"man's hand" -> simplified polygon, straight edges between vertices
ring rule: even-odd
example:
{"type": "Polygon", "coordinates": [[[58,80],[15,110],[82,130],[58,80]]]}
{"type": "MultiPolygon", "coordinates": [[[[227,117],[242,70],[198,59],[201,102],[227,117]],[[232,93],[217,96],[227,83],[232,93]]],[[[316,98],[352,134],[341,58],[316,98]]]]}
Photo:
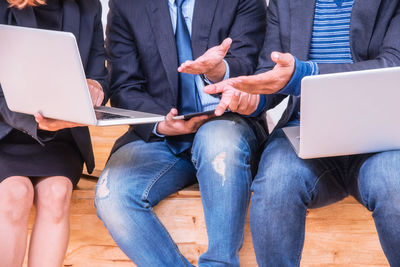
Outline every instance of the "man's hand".
{"type": "Polygon", "coordinates": [[[101,86],[99,82],[96,81],[91,79],[87,79],[87,82],[93,105],[95,107],[100,107],[104,99],[104,93],[101,86]]]}
{"type": "Polygon", "coordinates": [[[216,84],[209,85],[204,88],[204,92],[211,94],[222,93],[225,89],[225,87],[232,87],[241,91],[254,94],[271,94],[275,93],[279,91],[287,85],[291,78],[294,72],[295,68],[295,61],[294,57],[290,54],[285,54],[274,52],[271,55],[272,60],[276,63],[275,67],[270,71],[263,73],[255,75],[249,76],[242,76],[235,78],[229,79],[216,84]]]}
{"type": "Polygon", "coordinates": [[[251,94],[244,92],[239,91],[234,88],[228,83],[221,82],[225,84],[222,88],[222,92],[221,99],[215,111],[215,116],[221,116],[225,111],[229,109],[230,111],[235,112],[242,115],[249,115],[256,111],[260,100],[260,96],[256,94],[251,94]]]}
{"type": "Polygon", "coordinates": [[[226,38],[221,44],[221,45],[213,47],[209,49],[200,57],[193,61],[187,61],[183,63],[178,69],[177,71],[192,74],[204,74],[210,81],[215,82],[221,81],[225,75],[226,69],[225,63],[223,61],[232,43],[232,38],[226,38]]]}
{"type": "Polygon", "coordinates": [[[67,128],[71,128],[75,127],[86,126],[84,125],[78,124],[76,123],[59,120],[45,118],[39,113],[35,113],[37,114],[34,114],[35,119],[38,124],[38,129],[49,131],[56,131],[67,128]]]}
{"type": "Polygon", "coordinates": [[[206,115],[205,115],[192,118],[186,121],[184,120],[174,120],[173,117],[178,115],[178,110],[173,108],[167,115],[165,120],[159,123],[158,123],[156,131],[160,134],[167,136],[183,135],[188,134],[195,133],[203,123],[207,121],[211,117],[206,115]]]}

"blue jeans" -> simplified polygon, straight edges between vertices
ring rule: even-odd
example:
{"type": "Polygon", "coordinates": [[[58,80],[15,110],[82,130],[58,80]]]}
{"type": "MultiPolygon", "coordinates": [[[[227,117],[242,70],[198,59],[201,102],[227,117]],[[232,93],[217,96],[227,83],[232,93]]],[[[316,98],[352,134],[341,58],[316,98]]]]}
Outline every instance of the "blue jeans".
{"type": "Polygon", "coordinates": [[[359,202],[372,212],[383,250],[391,266],[400,266],[400,151],[391,151],[379,153],[327,158],[303,160],[297,157],[290,144],[281,130],[277,130],[270,138],[261,157],[258,173],[252,185],[253,196],[250,211],[250,224],[256,256],[259,266],[299,266],[304,241],[306,214],[307,209],[321,207],[338,201],[352,194],[359,202]]]}
{"type": "Polygon", "coordinates": [[[207,252],[201,255],[198,266],[239,266],[238,252],[243,242],[245,221],[250,197],[250,189],[252,178],[252,162],[258,146],[258,142],[253,131],[242,118],[234,114],[230,114],[212,120],[204,124],[195,135],[191,153],[184,153],[177,156],[172,153],[164,142],[145,143],[144,141],[135,141],[122,147],[112,155],[98,182],[95,201],[98,215],[117,244],[137,266],[169,266],[173,267],[192,266],[179,251],[176,245],[153,211],[153,207],[157,205],[161,200],[183,188],[197,182],[199,183],[209,241],[207,252]]]}

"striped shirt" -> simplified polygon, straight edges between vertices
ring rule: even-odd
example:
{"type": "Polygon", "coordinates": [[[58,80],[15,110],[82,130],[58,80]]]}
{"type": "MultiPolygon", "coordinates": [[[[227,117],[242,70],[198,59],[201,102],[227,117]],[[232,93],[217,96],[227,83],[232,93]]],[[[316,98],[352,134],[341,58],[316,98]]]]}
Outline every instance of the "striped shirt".
{"type": "Polygon", "coordinates": [[[317,63],[336,63],[340,64],[347,63],[353,63],[350,47],[350,23],[353,4],[355,0],[317,0],[316,4],[313,28],[309,59],[317,63]]]}

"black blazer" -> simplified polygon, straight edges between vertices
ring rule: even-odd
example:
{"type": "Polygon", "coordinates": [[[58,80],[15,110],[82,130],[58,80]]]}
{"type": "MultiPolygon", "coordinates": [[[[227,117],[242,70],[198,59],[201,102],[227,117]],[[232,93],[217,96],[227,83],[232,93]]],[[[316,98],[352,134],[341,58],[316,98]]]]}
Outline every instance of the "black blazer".
{"type": "MultiPolygon", "coordinates": [[[[97,0],[64,0],[63,17],[63,31],[70,32],[74,34],[77,40],[84,68],[88,78],[96,80],[102,85],[104,90],[107,90],[107,72],[105,68],[105,58],[103,32],[101,20],[101,3],[97,0]]],[[[33,116],[10,111],[7,106],[1,86],[0,87],[0,140],[3,138],[14,128],[30,135],[40,143],[43,143],[37,132],[37,124],[33,116]]],[[[21,10],[14,8],[9,8],[9,3],[5,0],[0,0],[0,24],[11,24],[14,20],[18,26],[37,28],[36,21],[32,7],[28,7],[21,10]]],[[[72,134],[86,164],[88,172],[91,172],[94,167],[94,158],[88,127],[79,127],[71,129],[72,134]]]]}
{"type": "MultiPolygon", "coordinates": [[[[319,69],[322,74],[400,66],[400,0],[355,0],[351,16],[350,35],[350,44],[354,64],[319,64],[319,69]]],[[[274,64],[270,58],[271,51],[289,52],[301,60],[308,60],[312,34],[313,22],[316,0],[271,0],[267,14],[267,32],[264,47],[260,55],[257,73],[261,73],[272,69],[274,64]]],[[[298,110],[300,102],[298,97],[290,97],[289,104],[276,128],[284,126],[298,110]]],[[[286,96],[278,95],[267,95],[267,108],[273,108],[286,96]]]]}
{"type": "MultiPolygon", "coordinates": [[[[176,107],[178,96],[178,65],[175,39],[167,0],[109,0],[110,10],[108,17],[108,23],[106,31],[106,47],[110,81],[110,90],[108,94],[112,105],[117,107],[166,115],[172,107],[176,107]]],[[[233,43],[225,59],[229,64],[231,77],[253,73],[257,64],[257,58],[262,45],[265,33],[266,9],[265,0],[197,0],[195,4],[192,29],[192,47],[194,59],[199,57],[209,48],[220,44],[225,38],[229,37],[233,38],[233,43]]],[[[113,151],[125,144],[140,139],[149,142],[161,139],[152,133],[155,124],[132,126],[126,134],[116,141],[113,151]]],[[[266,139],[263,116],[255,119],[248,119],[260,138],[266,139]]]]}

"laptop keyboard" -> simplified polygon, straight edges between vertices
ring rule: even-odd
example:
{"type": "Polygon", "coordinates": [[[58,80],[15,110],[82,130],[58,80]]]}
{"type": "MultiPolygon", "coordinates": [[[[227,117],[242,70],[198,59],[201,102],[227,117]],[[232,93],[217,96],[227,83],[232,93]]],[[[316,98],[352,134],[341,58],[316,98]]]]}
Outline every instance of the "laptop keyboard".
{"type": "Polygon", "coordinates": [[[121,119],[130,118],[132,117],[122,115],[114,114],[101,111],[96,110],[95,112],[97,120],[104,120],[121,119]]]}

